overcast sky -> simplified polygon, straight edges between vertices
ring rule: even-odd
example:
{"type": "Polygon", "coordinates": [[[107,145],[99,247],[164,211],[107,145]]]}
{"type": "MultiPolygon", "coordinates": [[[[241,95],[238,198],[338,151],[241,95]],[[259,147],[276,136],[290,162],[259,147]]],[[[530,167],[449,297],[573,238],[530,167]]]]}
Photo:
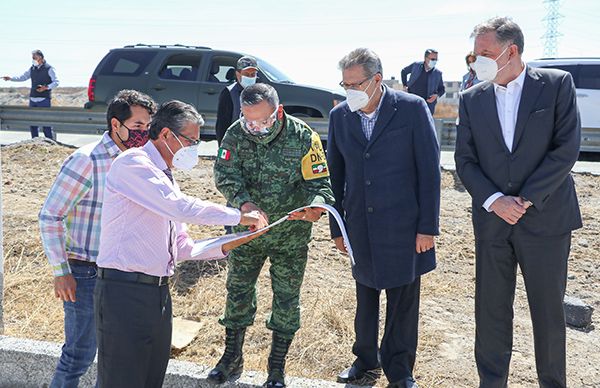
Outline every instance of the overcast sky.
{"type": "MultiPolygon", "coordinates": [[[[284,0],[218,1],[181,0],[177,1],[125,1],[108,0],[93,2],[57,0],[41,2],[2,0],[0,4],[0,35],[2,39],[0,54],[0,75],[19,75],[31,65],[31,49],[41,48],[49,63],[55,67],[62,86],[87,86],[88,80],[100,59],[112,48],[136,43],[201,45],[256,55],[277,67],[297,82],[334,88],[341,79],[337,64],[340,58],[356,47],[370,47],[382,58],[384,78],[399,77],[401,68],[421,58],[426,47],[439,50],[438,68],[444,73],[444,80],[458,80],[466,71],[464,57],[474,43],[468,38],[474,25],[493,16],[510,16],[522,27],[525,37],[525,60],[543,57],[546,7],[543,0],[433,0],[420,2],[396,0],[347,1],[307,0],[293,2],[284,0]]],[[[600,0],[566,0],[561,3],[559,30],[558,56],[600,56],[600,0]]],[[[0,86],[13,86],[17,84],[0,81],[0,86]]]]}

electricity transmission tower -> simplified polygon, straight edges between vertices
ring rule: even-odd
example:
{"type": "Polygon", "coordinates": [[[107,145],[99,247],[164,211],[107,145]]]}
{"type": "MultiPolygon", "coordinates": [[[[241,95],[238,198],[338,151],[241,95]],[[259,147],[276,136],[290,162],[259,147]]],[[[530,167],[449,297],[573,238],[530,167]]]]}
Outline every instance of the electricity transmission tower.
{"type": "Polygon", "coordinates": [[[558,30],[558,26],[560,19],[564,17],[559,12],[560,0],[543,0],[543,2],[546,6],[547,10],[546,16],[542,19],[546,24],[546,31],[544,35],[542,35],[542,39],[545,39],[544,46],[544,57],[555,57],[557,54],[557,38],[563,35],[558,30]]]}

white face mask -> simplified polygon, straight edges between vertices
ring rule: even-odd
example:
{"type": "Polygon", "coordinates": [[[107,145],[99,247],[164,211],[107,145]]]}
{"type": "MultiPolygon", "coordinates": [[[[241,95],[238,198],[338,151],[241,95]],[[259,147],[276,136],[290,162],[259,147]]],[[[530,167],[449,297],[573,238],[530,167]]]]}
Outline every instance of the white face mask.
{"type": "Polygon", "coordinates": [[[38,66],[38,62],[36,60],[32,60],[32,66],[38,66]]]}
{"type": "MultiPolygon", "coordinates": [[[[347,96],[346,100],[349,108],[352,113],[367,106],[371,99],[375,93],[375,90],[369,98],[368,94],[365,91],[352,89],[349,89],[345,91],[347,96]]],[[[365,90],[369,88],[373,80],[372,78],[365,90]]]]}
{"type": "Polygon", "coordinates": [[[189,171],[198,164],[198,145],[187,146],[187,147],[182,144],[178,137],[174,134],[175,137],[181,145],[182,147],[174,154],[168,145],[165,140],[165,144],[169,150],[173,155],[173,166],[180,170],[189,171]]]}
{"type": "Polygon", "coordinates": [[[434,69],[437,63],[437,60],[430,60],[429,63],[429,67],[433,69],[433,67],[434,69]]]}
{"type": "Polygon", "coordinates": [[[498,72],[504,69],[510,62],[510,60],[503,66],[499,69],[496,61],[505,53],[510,46],[509,44],[503,51],[503,52],[494,59],[489,58],[481,56],[477,56],[475,62],[470,66],[476,73],[478,79],[484,81],[493,81],[496,77],[498,72]]]}
{"type": "Polygon", "coordinates": [[[242,75],[241,77],[240,84],[243,88],[253,85],[256,83],[256,77],[247,77],[242,75]]]}

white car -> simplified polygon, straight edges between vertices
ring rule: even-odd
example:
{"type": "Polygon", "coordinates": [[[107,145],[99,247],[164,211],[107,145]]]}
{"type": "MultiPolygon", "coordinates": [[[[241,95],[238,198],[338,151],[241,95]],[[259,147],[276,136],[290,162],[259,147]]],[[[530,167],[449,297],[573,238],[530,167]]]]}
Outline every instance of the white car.
{"type": "Polygon", "coordinates": [[[585,58],[545,58],[527,62],[531,67],[548,68],[554,68],[568,71],[573,77],[576,88],[577,102],[580,113],[582,126],[581,143],[581,151],[588,152],[600,152],[600,58],[585,58]]]}

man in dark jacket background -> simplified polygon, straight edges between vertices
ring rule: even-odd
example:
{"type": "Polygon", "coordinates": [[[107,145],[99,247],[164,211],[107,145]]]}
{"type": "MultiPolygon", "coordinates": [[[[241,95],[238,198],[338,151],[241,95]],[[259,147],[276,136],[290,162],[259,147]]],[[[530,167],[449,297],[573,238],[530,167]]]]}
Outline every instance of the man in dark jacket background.
{"type": "MultiPolygon", "coordinates": [[[[32,66],[20,76],[3,76],[4,81],[14,81],[19,82],[31,79],[32,85],[30,91],[30,96],[29,107],[51,107],[51,91],[58,86],[59,82],[56,75],[55,69],[45,61],[43,53],[39,50],[34,50],[32,53],[32,66]]],[[[54,138],[51,126],[44,126],[43,129],[45,137],[50,138],[54,138]]],[[[38,126],[31,126],[30,130],[32,138],[39,137],[39,130],[38,126]]]]}
{"type": "Polygon", "coordinates": [[[240,117],[240,95],[244,87],[252,85],[256,82],[258,67],[256,59],[249,56],[243,56],[238,61],[236,65],[236,82],[223,89],[219,97],[217,116],[215,127],[216,137],[219,145],[220,145],[227,129],[240,117]]]}
{"type": "Polygon", "coordinates": [[[424,56],[424,61],[415,62],[405,67],[401,72],[401,79],[405,90],[412,94],[415,94],[425,99],[432,115],[434,114],[436,105],[439,98],[445,94],[445,89],[442,77],[442,72],[436,68],[438,57],[438,51],[431,49],[426,49],[424,56]]]}
{"type": "MultiPolygon", "coordinates": [[[[382,85],[382,66],[379,58],[371,49],[359,48],[348,54],[338,63],[344,80],[339,84],[347,90],[347,100],[337,106],[331,111],[330,118],[327,156],[336,208],[344,217],[355,260],[352,271],[356,284],[357,306],[355,320],[356,339],[353,348],[356,359],[352,366],[338,375],[338,381],[344,383],[367,383],[366,379],[377,376],[380,365],[392,387],[417,387],[412,375],[416,356],[420,285],[420,276],[435,268],[434,236],[439,233],[440,178],[439,149],[432,117],[423,99],[382,85]],[[379,303],[381,290],[386,290],[387,304],[385,330],[380,348],[378,344],[379,303]]],[[[342,237],[336,222],[330,222],[332,235],[338,249],[345,251],[342,237]]]]}

